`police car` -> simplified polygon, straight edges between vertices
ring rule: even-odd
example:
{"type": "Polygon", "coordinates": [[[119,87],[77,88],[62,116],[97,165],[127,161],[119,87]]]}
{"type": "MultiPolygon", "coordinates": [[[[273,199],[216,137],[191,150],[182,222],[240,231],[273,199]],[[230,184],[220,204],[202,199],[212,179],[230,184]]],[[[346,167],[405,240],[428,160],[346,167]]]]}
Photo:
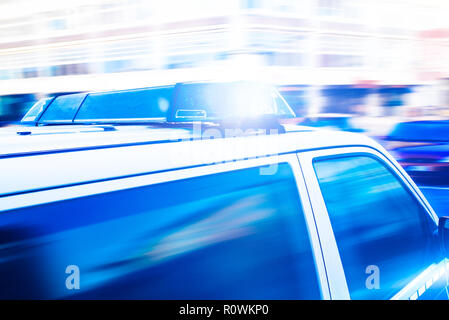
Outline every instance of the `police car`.
{"type": "Polygon", "coordinates": [[[447,273],[445,255],[448,223],[444,217],[440,222],[424,196],[400,165],[377,143],[363,135],[282,124],[282,119],[292,114],[290,108],[276,91],[262,86],[193,83],[166,87],[99,93],[72,94],[40,101],[25,115],[22,125],[1,129],[0,138],[0,297],[4,299],[28,298],[47,299],[414,299],[446,299],[447,273]]]}

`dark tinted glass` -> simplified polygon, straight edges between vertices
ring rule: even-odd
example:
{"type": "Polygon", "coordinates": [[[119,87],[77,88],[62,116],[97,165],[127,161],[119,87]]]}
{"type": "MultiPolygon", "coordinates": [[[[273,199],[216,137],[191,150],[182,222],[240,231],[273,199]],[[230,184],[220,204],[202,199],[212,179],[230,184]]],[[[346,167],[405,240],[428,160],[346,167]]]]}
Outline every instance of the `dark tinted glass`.
{"type": "Polygon", "coordinates": [[[350,156],[318,161],[314,163],[320,186],[336,239],[351,297],[355,299],[389,299],[434,261],[432,246],[432,233],[436,226],[424,209],[401,184],[395,175],[377,160],[366,156],[350,156]],[[376,267],[379,272],[379,288],[373,287],[374,278],[367,278],[375,272],[376,267]]]}
{"type": "Polygon", "coordinates": [[[4,249],[0,266],[0,297],[54,297],[105,298],[194,299],[299,299],[320,298],[320,293],[309,238],[292,171],[287,164],[280,164],[275,175],[260,175],[260,168],[247,169],[120,191],[5,212],[1,214],[0,245],[4,249]],[[65,270],[68,265],[78,266],[80,271],[80,290],[70,291],[65,288],[66,277],[65,270]]]}
{"type": "Polygon", "coordinates": [[[71,122],[75,116],[76,113],[80,105],[84,99],[86,95],[84,92],[79,94],[74,94],[59,96],[52,102],[44,113],[39,122],[55,122],[59,121],[64,122],[71,122]]]}
{"type": "Polygon", "coordinates": [[[93,93],[88,95],[80,109],[74,121],[102,119],[142,119],[165,118],[169,105],[173,88],[171,87],[161,87],[159,88],[145,89],[100,93],[93,93]]]}

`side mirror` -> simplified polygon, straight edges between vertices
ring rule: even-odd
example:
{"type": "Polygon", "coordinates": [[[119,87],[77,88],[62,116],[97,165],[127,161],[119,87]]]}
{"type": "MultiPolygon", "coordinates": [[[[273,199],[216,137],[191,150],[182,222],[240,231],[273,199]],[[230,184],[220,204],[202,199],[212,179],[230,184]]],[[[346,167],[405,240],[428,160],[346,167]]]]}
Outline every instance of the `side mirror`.
{"type": "Polygon", "coordinates": [[[439,218],[438,229],[438,236],[441,250],[445,257],[449,257],[449,217],[445,216],[439,218]]]}

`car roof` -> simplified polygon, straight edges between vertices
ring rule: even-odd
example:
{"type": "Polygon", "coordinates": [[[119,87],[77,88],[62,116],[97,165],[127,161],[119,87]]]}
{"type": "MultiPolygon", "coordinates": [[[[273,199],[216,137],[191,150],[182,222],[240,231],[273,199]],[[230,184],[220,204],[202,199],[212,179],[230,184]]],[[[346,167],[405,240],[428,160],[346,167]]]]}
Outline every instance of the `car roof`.
{"type": "MultiPolygon", "coordinates": [[[[144,144],[157,144],[201,139],[201,134],[193,127],[163,127],[148,125],[115,126],[111,125],[72,125],[32,127],[18,125],[0,128],[0,158],[15,157],[70,151],[101,148],[108,148],[144,144]]],[[[312,147],[317,148],[339,145],[351,145],[361,140],[368,144],[371,140],[361,136],[355,136],[340,132],[299,125],[282,124],[288,136],[279,133],[279,140],[287,140],[294,133],[301,133],[300,137],[313,133],[311,142],[300,138],[283,151],[296,150],[301,150],[312,147]],[[325,140],[320,139],[325,136],[325,140]]],[[[261,149],[261,154],[265,153],[261,149]]],[[[250,138],[250,136],[243,137],[250,138]]]]}
{"type": "Polygon", "coordinates": [[[28,155],[86,149],[110,147],[133,144],[146,143],[161,143],[167,140],[191,139],[194,136],[190,130],[179,128],[152,128],[144,125],[136,126],[80,125],[61,125],[55,126],[29,127],[27,126],[13,126],[4,128],[0,128],[0,158],[11,157],[15,157],[28,155]]]}
{"type": "Polygon", "coordinates": [[[70,125],[57,127],[32,127],[32,134],[18,135],[17,130],[30,130],[26,127],[12,127],[0,129],[0,174],[3,182],[0,186],[0,196],[10,195],[52,188],[138,175],[223,162],[296,152],[305,150],[346,146],[369,146],[377,149],[381,148],[375,141],[363,135],[345,132],[322,130],[298,126],[287,126],[285,134],[252,135],[232,138],[212,139],[203,139],[190,130],[178,128],[150,128],[141,126],[120,128],[116,130],[105,130],[100,126],[75,127],[70,125]],[[70,133],[63,130],[74,130],[70,133]]]}

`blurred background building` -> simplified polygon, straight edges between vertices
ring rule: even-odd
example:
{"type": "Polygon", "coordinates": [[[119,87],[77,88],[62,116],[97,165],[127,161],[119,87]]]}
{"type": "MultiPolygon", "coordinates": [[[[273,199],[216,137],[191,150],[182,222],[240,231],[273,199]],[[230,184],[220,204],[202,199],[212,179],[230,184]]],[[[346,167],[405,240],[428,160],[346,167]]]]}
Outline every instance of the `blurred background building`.
{"type": "Polygon", "coordinates": [[[167,84],[183,81],[218,79],[255,80],[269,82],[279,87],[283,95],[299,115],[319,113],[348,113],[373,116],[446,116],[449,104],[449,2],[430,0],[231,0],[222,1],[202,0],[177,1],[125,0],[43,0],[38,2],[27,0],[1,0],[0,5],[0,121],[16,121],[32,103],[40,97],[71,92],[105,90],[167,84]]]}

